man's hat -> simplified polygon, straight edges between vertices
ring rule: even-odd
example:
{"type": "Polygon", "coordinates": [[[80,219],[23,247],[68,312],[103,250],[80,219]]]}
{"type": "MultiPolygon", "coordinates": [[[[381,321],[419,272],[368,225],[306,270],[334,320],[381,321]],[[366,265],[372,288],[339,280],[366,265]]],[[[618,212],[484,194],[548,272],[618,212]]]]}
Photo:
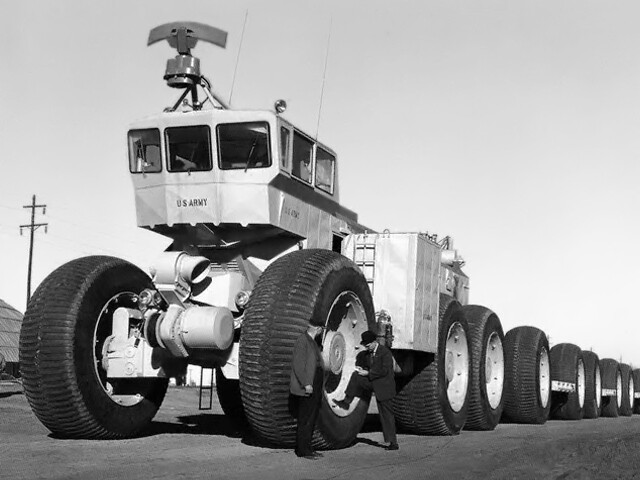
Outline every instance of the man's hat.
{"type": "Polygon", "coordinates": [[[377,337],[375,333],[371,331],[366,331],[361,334],[361,340],[360,344],[365,346],[375,341],[376,341],[377,337]]]}

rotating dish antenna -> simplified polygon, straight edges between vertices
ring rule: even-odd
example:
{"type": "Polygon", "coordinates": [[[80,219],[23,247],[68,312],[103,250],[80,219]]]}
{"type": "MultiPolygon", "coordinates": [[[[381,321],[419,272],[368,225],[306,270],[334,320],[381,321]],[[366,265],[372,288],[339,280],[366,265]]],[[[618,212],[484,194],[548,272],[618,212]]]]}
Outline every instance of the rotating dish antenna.
{"type": "Polygon", "coordinates": [[[178,53],[174,58],[168,60],[164,77],[168,85],[173,88],[185,89],[183,93],[173,107],[165,110],[174,112],[190,92],[193,110],[200,110],[204,102],[199,102],[197,89],[199,85],[215,107],[228,109],[228,105],[213,93],[210,82],[200,73],[200,60],[191,54],[191,50],[195,47],[199,40],[214,44],[222,48],[226,48],[227,32],[205,24],[194,22],[172,22],[155,27],[150,32],[148,40],[148,46],[166,39],[171,47],[176,49],[178,53]]]}

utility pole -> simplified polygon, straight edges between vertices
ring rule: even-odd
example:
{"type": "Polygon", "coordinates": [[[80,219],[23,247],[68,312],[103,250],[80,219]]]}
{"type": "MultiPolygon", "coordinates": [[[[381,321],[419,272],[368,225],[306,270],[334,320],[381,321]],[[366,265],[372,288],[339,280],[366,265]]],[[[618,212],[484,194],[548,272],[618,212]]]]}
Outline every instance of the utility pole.
{"type": "Polygon", "coordinates": [[[40,227],[44,226],[46,234],[48,223],[35,223],[35,214],[36,208],[42,208],[42,215],[46,214],[46,205],[36,205],[36,195],[32,195],[32,204],[23,206],[23,208],[31,209],[31,220],[30,224],[24,225],[20,225],[20,234],[22,235],[24,229],[30,229],[30,242],[28,268],[27,289],[27,305],[31,296],[31,280],[32,264],[34,241],[34,232],[40,227]]]}

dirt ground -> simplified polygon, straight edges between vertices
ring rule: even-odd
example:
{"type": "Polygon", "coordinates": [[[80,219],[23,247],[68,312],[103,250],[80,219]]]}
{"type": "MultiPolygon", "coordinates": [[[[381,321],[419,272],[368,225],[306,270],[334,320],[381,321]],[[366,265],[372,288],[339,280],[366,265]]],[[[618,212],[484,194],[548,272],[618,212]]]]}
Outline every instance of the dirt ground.
{"type": "Polygon", "coordinates": [[[330,480],[386,479],[534,479],[605,479],[640,478],[640,417],[588,420],[576,422],[551,421],[542,426],[500,424],[494,432],[464,432],[454,437],[423,437],[403,434],[399,435],[400,451],[392,452],[384,451],[379,444],[382,440],[377,416],[370,414],[364,429],[353,446],[343,450],[325,452],[322,458],[314,461],[299,459],[289,450],[257,447],[248,432],[237,431],[225,418],[216,401],[211,411],[198,411],[198,389],[171,388],[149,431],[141,438],[117,441],[64,440],[53,438],[32,413],[19,384],[3,382],[0,386],[0,479],[180,479],[203,478],[230,479],[319,479],[330,480]]]}

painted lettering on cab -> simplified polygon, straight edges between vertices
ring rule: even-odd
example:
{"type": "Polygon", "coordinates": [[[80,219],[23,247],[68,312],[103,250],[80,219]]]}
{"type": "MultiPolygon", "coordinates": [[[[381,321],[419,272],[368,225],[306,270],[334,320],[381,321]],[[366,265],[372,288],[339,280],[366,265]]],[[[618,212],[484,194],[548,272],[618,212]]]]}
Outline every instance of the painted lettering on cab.
{"type": "Polygon", "coordinates": [[[197,207],[206,207],[208,202],[208,198],[194,198],[190,199],[176,199],[176,205],[178,208],[197,207]]]}

